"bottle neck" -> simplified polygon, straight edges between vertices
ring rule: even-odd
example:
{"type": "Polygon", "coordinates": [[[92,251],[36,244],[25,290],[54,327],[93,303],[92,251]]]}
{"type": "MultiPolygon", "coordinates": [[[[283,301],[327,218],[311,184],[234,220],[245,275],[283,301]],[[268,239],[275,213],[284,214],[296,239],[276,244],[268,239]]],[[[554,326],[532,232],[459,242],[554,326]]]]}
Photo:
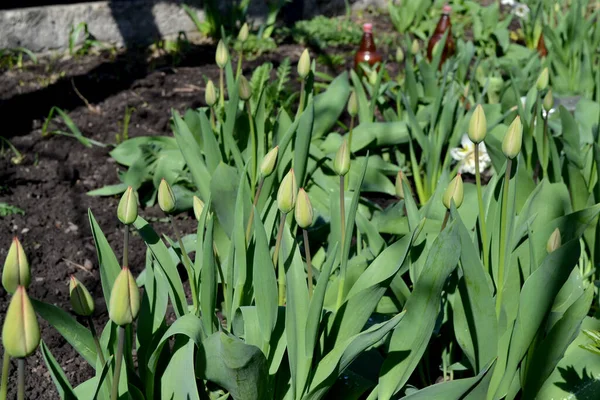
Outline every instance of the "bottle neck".
{"type": "Polygon", "coordinates": [[[360,51],[370,51],[375,52],[376,48],[373,36],[374,35],[370,32],[364,32],[360,45],[360,51]]]}
{"type": "Polygon", "coordinates": [[[451,23],[449,14],[443,13],[436,27],[436,33],[444,33],[446,30],[451,29],[451,23]]]}

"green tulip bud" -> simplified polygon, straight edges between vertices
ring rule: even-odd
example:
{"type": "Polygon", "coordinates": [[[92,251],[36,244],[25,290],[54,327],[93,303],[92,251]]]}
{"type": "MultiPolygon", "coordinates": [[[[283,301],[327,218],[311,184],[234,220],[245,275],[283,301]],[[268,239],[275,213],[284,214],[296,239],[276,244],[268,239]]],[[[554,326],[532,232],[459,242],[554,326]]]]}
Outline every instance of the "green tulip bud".
{"type": "Polygon", "coordinates": [[[548,253],[551,253],[560,247],[562,243],[561,240],[561,235],[560,231],[557,227],[552,233],[547,242],[547,244],[546,248],[548,253]]]}
{"type": "Polygon", "coordinates": [[[40,330],[34,309],[24,286],[18,286],[11,300],[6,314],[2,332],[2,340],[5,351],[13,358],[23,358],[32,354],[38,347],[40,340],[40,330]]]}
{"type": "Polygon", "coordinates": [[[226,65],[229,60],[229,53],[227,48],[222,39],[218,43],[215,57],[216,63],[220,69],[223,69],[226,65]]]}
{"type": "Polygon", "coordinates": [[[372,69],[368,74],[368,77],[370,85],[374,86],[377,82],[378,74],[376,69],[372,69]]]}
{"type": "Polygon", "coordinates": [[[405,197],[403,183],[404,178],[405,180],[404,175],[402,171],[399,171],[397,174],[395,184],[395,190],[396,196],[400,199],[404,199],[405,197]]]}
{"type": "Polygon", "coordinates": [[[297,68],[298,74],[300,78],[305,79],[308,75],[310,71],[310,66],[311,62],[310,57],[308,50],[309,49],[305,49],[302,54],[298,62],[297,68]]]}
{"type": "Polygon", "coordinates": [[[260,166],[260,171],[263,178],[271,175],[274,170],[276,163],[278,155],[279,146],[276,146],[272,149],[264,156],[260,166]]]}
{"type": "Polygon", "coordinates": [[[420,45],[417,39],[414,39],[412,43],[411,50],[411,52],[413,55],[419,53],[420,49],[420,45]]]}
{"type": "Polygon", "coordinates": [[[205,100],[206,104],[210,107],[214,106],[214,104],[216,104],[217,99],[217,95],[216,90],[214,84],[212,80],[209,80],[206,85],[205,94],[205,100]]]}
{"type": "Polygon", "coordinates": [[[201,217],[205,204],[203,201],[196,196],[193,196],[193,209],[195,217],[199,222],[201,218],[201,217]]]}
{"type": "Polygon", "coordinates": [[[242,101],[246,101],[250,99],[252,92],[250,85],[247,79],[242,75],[240,75],[239,82],[238,90],[239,92],[239,96],[242,101]]]}
{"type": "Polygon", "coordinates": [[[485,113],[480,103],[475,109],[471,117],[469,124],[468,136],[473,143],[477,144],[483,141],[486,135],[487,131],[487,123],[485,113]]]}
{"type": "Polygon", "coordinates": [[[78,279],[71,275],[69,287],[70,297],[70,302],[73,309],[75,313],[81,316],[89,316],[93,314],[95,307],[94,300],[90,293],[87,289],[78,279]]]}
{"type": "Polygon", "coordinates": [[[307,229],[313,222],[313,209],[308,195],[302,187],[298,193],[298,198],[295,207],[295,218],[298,225],[300,227],[303,229],[307,229]]]}
{"type": "Polygon", "coordinates": [[[350,168],[350,150],[348,146],[347,139],[345,138],[342,143],[335,156],[333,164],[333,169],[336,174],[340,176],[343,176],[347,174],[350,168]]]}
{"type": "Polygon", "coordinates": [[[457,176],[451,181],[446,190],[443,196],[442,201],[444,206],[449,210],[451,207],[451,202],[454,201],[456,208],[459,208],[462,204],[464,197],[463,181],[460,173],[457,176]]]}
{"type": "Polygon", "coordinates": [[[358,102],[357,97],[355,91],[351,91],[347,106],[347,110],[348,114],[352,117],[355,117],[358,113],[358,102]]]}
{"type": "Polygon", "coordinates": [[[523,129],[520,118],[518,115],[511,124],[508,129],[503,141],[502,146],[502,150],[504,154],[507,158],[512,159],[516,157],[519,153],[521,149],[522,141],[522,133],[523,129]]]}
{"type": "Polygon", "coordinates": [[[168,214],[174,211],[176,206],[176,200],[173,192],[170,186],[163,177],[159,186],[158,193],[158,201],[160,209],[164,212],[168,214]]]}
{"type": "Polygon", "coordinates": [[[542,91],[546,89],[549,83],[549,72],[547,67],[542,70],[536,82],[536,87],[538,91],[542,91]]]}
{"type": "Polygon", "coordinates": [[[543,100],[543,107],[546,112],[548,112],[553,108],[554,104],[554,99],[551,87],[547,92],[543,100]]]}
{"type": "Polygon", "coordinates": [[[243,43],[244,42],[248,39],[249,33],[249,27],[247,23],[244,23],[240,29],[239,33],[238,34],[238,40],[243,43]]]}
{"type": "Polygon", "coordinates": [[[130,185],[121,198],[118,206],[117,213],[118,218],[123,224],[128,225],[133,224],[136,219],[138,215],[138,209],[137,198],[136,194],[130,185]]]}
{"type": "Polygon", "coordinates": [[[398,47],[397,49],[395,59],[396,57],[396,62],[399,63],[403,62],[404,58],[404,53],[402,49],[403,48],[398,47]]]}
{"type": "Polygon", "coordinates": [[[128,267],[123,267],[116,279],[113,286],[110,299],[109,308],[109,315],[111,320],[116,324],[120,326],[126,325],[132,323],[137,316],[140,308],[140,296],[138,287],[135,280],[128,267]]]}
{"type": "Polygon", "coordinates": [[[298,187],[293,169],[290,170],[283,179],[278,190],[277,197],[277,204],[280,211],[286,214],[293,210],[296,202],[297,197],[298,187]]]}
{"type": "Polygon", "coordinates": [[[2,284],[6,291],[10,293],[14,293],[18,286],[23,286],[26,288],[29,286],[31,277],[29,264],[23,248],[17,237],[14,237],[5,261],[2,273],[2,284]]]}

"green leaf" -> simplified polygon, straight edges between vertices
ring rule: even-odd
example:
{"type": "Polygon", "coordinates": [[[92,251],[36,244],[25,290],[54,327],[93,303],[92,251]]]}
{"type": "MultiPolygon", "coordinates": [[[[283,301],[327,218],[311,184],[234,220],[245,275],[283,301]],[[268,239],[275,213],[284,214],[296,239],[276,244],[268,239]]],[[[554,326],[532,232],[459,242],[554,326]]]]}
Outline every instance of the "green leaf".
{"type": "Polygon", "coordinates": [[[128,187],[128,185],[124,183],[112,185],[107,185],[101,188],[93,190],[87,192],[87,195],[92,196],[111,196],[115,195],[120,194],[126,191],[128,187]]]}
{"type": "Polygon", "coordinates": [[[350,89],[347,72],[344,72],[333,80],[328,86],[326,91],[314,97],[314,107],[315,119],[312,135],[313,138],[319,138],[325,134],[328,133],[345,109],[350,93],[350,89]]]}
{"type": "Polygon", "coordinates": [[[294,171],[299,187],[303,187],[306,176],[306,170],[309,154],[310,143],[312,138],[315,111],[313,101],[310,99],[305,109],[299,118],[300,119],[296,135],[293,149],[294,157],[293,165],[294,171]]]}
{"type": "Polygon", "coordinates": [[[203,141],[203,152],[206,158],[206,162],[209,172],[212,174],[222,160],[220,149],[210,123],[204,112],[198,112],[203,141]]]}
{"type": "Polygon", "coordinates": [[[439,310],[442,291],[447,278],[456,267],[460,254],[460,239],[457,231],[459,226],[452,221],[438,236],[429,251],[424,269],[427,273],[420,274],[414,289],[405,306],[406,316],[394,332],[391,339],[388,356],[383,365],[379,383],[379,399],[388,400],[399,390],[403,387],[413,372],[426,349],[434,329],[439,310]]]}
{"type": "Polygon", "coordinates": [[[173,353],[165,370],[161,375],[161,399],[175,399],[200,400],[197,384],[194,373],[194,340],[186,339],[177,341],[173,353]]]}
{"type": "Polygon", "coordinates": [[[74,392],[72,387],[62,369],[42,339],[40,345],[40,349],[46,365],[61,399],[75,400],[77,397],[74,392]]]}
{"type": "Polygon", "coordinates": [[[559,108],[559,112],[562,124],[562,136],[564,144],[564,150],[568,160],[575,165],[578,169],[583,169],[583,162],[581,158],[581,149],[579,129],[575,120],[569,111],[564,106],[560,105],[559,108]]]}
{"type": "Polygon", "coordinates": [[[211,334],[215,331],[217,323],[215,314],[217,295],[217,282],[216,265],[213,247],[213,236],[214,218],[209,218],[206,233],[206,237],[204,238],[203,259],[201,275],[200,296],[200,308],[205,331],[207,334],[211,334]]]}
{"type": "Polygon", "coordinates": [[[214,172],[212,181],[210,186],[212,203],[220,224],[223,228],[230,239],[231,239],[234,222],[234,214],[230,211],[235,209],[236,197],[238,190],[239,177],[236,169],[221,162],[214,172]]]}
{"type": "Polygon", "coordinates": [[[373,121],[373,116],[370,110],[370,103],[368,99],[362,83],[359,77],[355,71],[351,70],[350,74],[354,90],[356,94],[358,102],[358,115],[360,123],[367,123],[373,121]]]}
{"type": "Polygon", "coordinates": [[[88,209],[88,214],[93,237],[95,243],[99,266],[102,287],[106,306],[108,307],[113,284],[121,270],[121,267],[110,245],[92,213],[91,209],[88,209]]]}

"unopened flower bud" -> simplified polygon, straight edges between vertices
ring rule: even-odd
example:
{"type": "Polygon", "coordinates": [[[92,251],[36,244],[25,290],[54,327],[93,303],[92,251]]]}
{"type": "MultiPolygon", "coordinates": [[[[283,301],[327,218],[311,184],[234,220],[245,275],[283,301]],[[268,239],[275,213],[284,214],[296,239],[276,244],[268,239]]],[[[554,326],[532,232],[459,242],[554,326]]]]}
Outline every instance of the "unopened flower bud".
{"type": "Polygon", "coordinates": [[[356,93],[355,91],[352,91],[349,98],[347,106],[347,110],[348,114],[352,117],[355,117],[358,113],[358,102],[357,98],[356,93]]]}
{"type": "Polygon", "coordinates": [[[70,302],[74,312],[81,316],[89,316],[94,313],[95,305],[93,298],[85,286],[76,278],[72,275],[70,279],[69,289],[70,295],[70,302]]]}
{"type": "Polygon", "coordinates": [[[554,99],[551,87],[547,92],[543,100],[543,107],[546,112],[548,112],[553,108],[554,104],[554,99]]]}
{"type": "Polygon", "coordinates": [[[518,115],[512,123],[511,123],[503,140],[502,146],[502,150],[504,154],[507,158],[512,159],[516,157],[519,153],[521,149],[522,141],[522,131],[523,129],[520,118],[518,115]]]}
{"type": "Polygon", "coordinates": [[[413,55],[418,53],[420,50],[420,45],[417,39],[414,39],[412,43],[411,50],[411,52],[413,55]]]}
{"type": "Polygon", "coordinates": [[[404,175],[402,171],[399,171],[397,174],[395,184],[395,190],[396,196],[400,199],[404,199],[405,197],[403,183],[402,183],[404,179],[404,175]]]}
{"type": "Polygon", "coordinates": [[[554,251],[560,247],[562,243],[561,240],[561,235],[560,231],[557,227],[552,233],[547,242],[547,244],[546,248],[548,253],[550,253],[554,251]]]}
{"type": "Polygon", "coordinates": [[[463,181],[461,175],[462,174],[458,174],[449,184],[443,196],[442,200],[443,204],[447,209],[451,209],[451,202],[453,201],[456,207],[459,208],[462,204],[464,197],[463,181]]]}
{"type": "Polygon", "coordinates": [[[14,237],[6,258],[2,272],[2,284],[6,291],[10,293],[14,293],[18,286],[28,287],[30,283],[30,270],[28,260],[21,244],[17,237],[14,237]]]}
{"type": "Polygon", "coordinates": [[[344,139],[342,143],[335,156],[333,164],[333,169],[336,174],[340,176],[343,176],[347,174],[350,168],[350,150],[348,146],[347,139],[344,139]]]}
{"type": "Polygon", "coordinates": [[[277,204],[280,211],[286,214],[293,210],[296,202],[297,197],[298,187],[293,169],[290,170],[283,179],[278,190],[277,197],[277,204]]]}
{"type": "Polygon", "coordinates": [[[279,146],[276,146],[272,149],[264,156],[260,166],[260,171],[263,178],[271,175],[274,170],[276,163],[278,155],[279,146]]]}
{"type": "Polygon", "coordinates": [[[223,69],[229,60],[229,53],[227,48],[222,39],[218,43],[215,57],[216,63],[220,69],[223,69]]]}
{"type": "Polygon", "coordinates": [[[479,103],[475,109],[472,115],[469,123],[469,127],[468,134],[469,138],[473,143],[477,144],[483,141],[486,135],[487,131],[487,123],[485,114],[483,108],[479,103]]]}
{"type": "Polygon", "coordinates": [[[248,39],[249,33],[249,27],[247,23],[244,23],[240,29],[239,33],[238,34],[238,40],[243,43],[244,42],[248,39]]]}
{"type": "Polygon", "coordinates": [[[547,67],[542,70],[536,82],[536,87],[538,91],[542,91],[546,89],[549,83],[549,72],[547,67]]]}
{"type": "Polygon", "coordinates": [[[203,201],[196,196],[193,196],[193,209],[195,217],[199,222],[201,218],[201,217],[205,204],[203,201]]]}
{"type": "Polygon", "coordinates": [[[302,54],[298,62],[297,69],[298,74],[300,78],[305,79],[308,75],[310,71],[310,62],[311,64],[310,56],[308,50],[309,49],[305,49],[302,54]]]}
{"type": "Polygon", "coordinates": [[[5,350],[12,358],[23,358],[32,354],[38,347],[40,340],[40,331],[35,312],[24,286],[18,286],[14,294],[11,299],[5,318],[2,333],[2,342],[5,350]]]}
{"type": "Polygon", "coordinates": [[[376,69],[374,69],[369,72],[368,77],[370,85],[374,86],[377,82],[378,74],[376,69]]]}
{"type": "Polygon", "coordinates": [[[252,92],[249,82],[243,75],[240,75],[239,82],[239,86],[238,88],[239,92],[239,96],[242,101],[246,101],[251,98],[252,92]]]}
{"type": "Polygon", "coordinates": [[[397,63],[401,63],[404,59],[404,53],[402,49],[403,48],[398,47],[396,53],[396,57],[395,55],[396,61],[397,63]]]}
{"type": "Polygon", "coordinates": [[[168,214],[174,211],[176,206],[176,200],[173,192],[170,186],[164,178],[163,178],[160,183],[157,196],[160,209],[164,212],[168,214]]]}
{"type": "Polygon", "coordinates": [[[302,187],[299,191],[297,201],[295,207],[295,219],[299,227],[303,229],[307,229],[312,224],[314,215],[313,214],[313,208],[308,195],[302,187]]]}
{"type": "Polygon", "coordinates": [[[109,315],[111,320],[116,324],[120,326],[126,325],[132,323],[137,316],[140,308],[140,299],[139,290],[135,280],[128,267],[123,267],[116,279],[113,286],[110,298],[109,309],[109,315]]]}
{"type": "Polygon", "coordinates": [[[209,80],[206,85],[205,94],[205,101],[208,106],[211,107],[216,103],[217,99],[216,89],[212,80],[209,80]]]}
{"type": "Polygon", "coordinates": [[[137,198],[136,194],[130,185],[121,198],[118,206],[117,213],[118,218],[123,224],[128,225],[133,224],[136,219],[138,215],[138,209],[137,198]]]}

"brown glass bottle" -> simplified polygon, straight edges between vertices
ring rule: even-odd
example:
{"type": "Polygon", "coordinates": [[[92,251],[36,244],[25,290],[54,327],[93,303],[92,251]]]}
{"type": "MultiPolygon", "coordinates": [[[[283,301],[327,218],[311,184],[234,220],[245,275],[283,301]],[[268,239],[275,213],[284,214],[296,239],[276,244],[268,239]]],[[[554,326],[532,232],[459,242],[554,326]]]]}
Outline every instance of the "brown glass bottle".
{"type": "Polygon", "coordinates": [[[428,44],[427,55],[429,61],[433,60],[433,51],[436,44],[443,39],[444,34],[448,31],[448,36],[442,54],[440,62],[440,68],[447,59],[455,54],[456,48],[455,42],[452,36],[450,15],[451,7],[446,4],[443,8],[443,13],[436,27],[428,44]]]}
{"type": "Polygon", "coordinates": [[[546,57],[548,53],[548,51],[545,45],[545,42],[543,34],[542,34],[539,39],[538,41],[537,50],[540,56],[542,57],[546,57]]]}
{"type": "Polygon", "coordinates": [[[355,55],[354,62],[354,66],[355,70],[360,71],[359,65],[362,63],[368,63],[371,67],[377,63],[382,63],[382,56],[377,51],[372,31],[372,24],[366,22],[363,26],[363,37],[362,37],[359,49],[355,55]]]}

